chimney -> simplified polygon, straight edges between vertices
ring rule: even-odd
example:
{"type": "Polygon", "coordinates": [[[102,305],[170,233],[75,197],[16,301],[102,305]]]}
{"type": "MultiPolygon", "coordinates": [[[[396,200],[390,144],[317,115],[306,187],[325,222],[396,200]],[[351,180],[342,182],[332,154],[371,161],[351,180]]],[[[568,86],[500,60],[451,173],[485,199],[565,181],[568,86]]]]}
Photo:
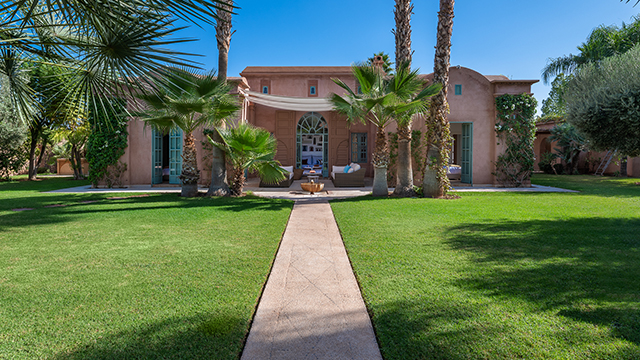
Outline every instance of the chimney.
{"type": "Polygon", "coordinates": [[[378,69],[382,70],[383,69],[384,61],[382,56],[378,55],[377,54],[374,58],[373,62],[373,66],[378,69]]]}

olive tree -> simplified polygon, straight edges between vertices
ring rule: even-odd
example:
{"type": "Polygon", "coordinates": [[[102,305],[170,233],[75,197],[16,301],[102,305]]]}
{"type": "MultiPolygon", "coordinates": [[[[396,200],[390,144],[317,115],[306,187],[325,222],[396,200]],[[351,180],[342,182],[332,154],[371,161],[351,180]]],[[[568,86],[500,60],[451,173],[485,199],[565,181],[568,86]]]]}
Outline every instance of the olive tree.
{"type": "Polygon", "coordinates": [[[611,150],[616,149],[625,156],[640,156],[640,47],[636,47],[627,53],[605,59],[599,63],[586,65],[577,72],[574,79],[568,84],[565,96],[567,107],[567,120],[577,128],[588,140],[592,149],[597,150],[611,150]]]}

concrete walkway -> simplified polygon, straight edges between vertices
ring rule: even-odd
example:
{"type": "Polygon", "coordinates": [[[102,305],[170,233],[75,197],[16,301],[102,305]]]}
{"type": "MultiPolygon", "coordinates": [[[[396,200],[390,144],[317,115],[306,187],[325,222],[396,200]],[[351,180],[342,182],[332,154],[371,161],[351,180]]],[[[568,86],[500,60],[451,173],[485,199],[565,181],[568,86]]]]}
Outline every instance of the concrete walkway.
{"type": "Polygon", "coordinates": [[[382,359],[368,314],[330,207],[327,201],[296,201],[270,275],[256,313],[241,360],[290,359],[356,359],[369,360],[382,359]]]}

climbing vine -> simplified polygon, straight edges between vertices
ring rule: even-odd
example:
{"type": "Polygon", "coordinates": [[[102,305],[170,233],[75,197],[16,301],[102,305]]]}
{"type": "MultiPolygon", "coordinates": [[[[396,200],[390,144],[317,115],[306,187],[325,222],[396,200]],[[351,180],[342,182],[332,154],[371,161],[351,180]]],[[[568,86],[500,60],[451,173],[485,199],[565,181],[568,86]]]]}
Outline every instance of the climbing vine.
{"type": "Polygon", "coordinates": [[[106,104],[106,109],[100,107],[91,113],[90,118],[92,129],[87,142],[87,152],[86,156],[90,168],[89,179],[95,188],[101,181],[109,188],[122,185],[121,177],[126,170],[128,164],[119,162],[120,157],[124,154],[127,144],[128,133],[127,128],[127,119],[125,113],[125,108],[126,102],[123,100],[111,100],[111,108],[106,104]]]}
{"type": "Polygon", "coordinates": [[[535,132],[536,128],[534,118],[537,102],[533,96],[526,94],[513,95],[507,94],[496,98],[497,119],[495,127],[496,135],[499,140],[498,144],[502,144],[506,150],[497,158],[495,175],[499,184],[508,187],[521,187],[529,180],[534,169],[535,154],[534,149],[535,132]]]}

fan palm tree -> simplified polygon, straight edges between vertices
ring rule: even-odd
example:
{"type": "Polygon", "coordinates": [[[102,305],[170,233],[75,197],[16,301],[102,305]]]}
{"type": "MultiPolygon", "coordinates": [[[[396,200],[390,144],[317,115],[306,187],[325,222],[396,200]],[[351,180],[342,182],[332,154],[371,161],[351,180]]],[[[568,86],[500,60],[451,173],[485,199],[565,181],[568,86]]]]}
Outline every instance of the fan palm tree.
{"type": "MultiPolygon", "coordinates": [[[[161,74],[166,72],[167,65],[178,66],[194,66],[195,64],[184,59],[185,54],[166,50],[166,46],[189,39],[170,39],[181,28],[173,25],[178,18],[189,21],[213,24],[217,9],[226,4],[225,0],[131,0],[124,2],[120,0],[104,0],[97,6],[94,1],[66,0],[0,0],[0,18],[3,24],[0,30],[0,40],[2,47],[0,73],[11,78],[9,84],[16,111],[22,121],[27,123],[38,110],[31,90],[21,82],[11,63],[28,62],[37,56],[66,69],[74,74],[74,81],[67,84],[74,96],[67,100],[82,103],[91,102],[94,106],[103,106],[99,99],[109,92],[134,89],[144,83],[147,89],[159,82],[152,80],[150,74],[161,74]]],[[[170,79],[166,75],[158,79],[170,79]]]]}
{"type": "MultiPolygon", "coordinates": [[[[413,177],[411,149],[412,125],[412,116],[397,118],[398,152],[396,184],[393,195],[401,197],[410,197],[415,196],[413,177]]],[[[396,27],[393,31],[395,38],[396,66],[396,71],[400,71],[399,69],[404,66],[410,70],[412,56],[411,43],[411,27],[410,23],[413,10],[413,5],[410,0],[396,0],[394,12],[395,17],[396,27]]]]}
{"type": "Polygon", "coordinates": [[[276,152],[276,139],[265,129],[259,128],[247,123],[240,123],[235,127],[227,129],[216,128],[222,140],[221,142],[215,141],[209,137],[209,141],[216,147],[225,152],[234,169],[233,180],[231,190],[233,195],[238,196],[242,194],[246,179],[245,176],[245,170],[252,171],[257,171],[260,175],[263,182],[270,183],[276,183],[285,179],[285,174],[278,161],[274,160],[276,152]]]}
{"type": "Polygon", "coordinates": [[[426,99],[432,96],[440,90],[439,85],[433,85],[423,89],[424,84],[418,77],[417,70],[409,71],[406,66],[401,68],[396,74],[388,76],[383,73],[381,69],[370,66],[354,65],[352,71],[361,89],[361,94],[355,92],[340,79],[331,79],[338,85],[348,92],[343,96],[331,94],[330,99],[335,111],[346,116],[349,122],[359,121],[365,123],[370,122],[377,127],[375,149],[372,159],[372,163],[374,167],[374,182],[372,192],[372,196],[388,196],[387,171],[389,160],[388,140],[385,131],[386,126],[396,119],[405,119],[422,112],[426,107],[426,99]]]}
{"type": "Polygon", "coordinates": [[[571,54],[552,59],[549,59],[548,63],[542,71],[542,80],[546,84],[555,76],[561,74],[571,75],[579,68],[590,63],[599,62],[605,58],[624,53],[628,51],[640,42],[640,18],[635,18],[633,22],[629,24],[623,23],[621,27],[600,25],[592,31],[585,42],[578,46],[579,53],[576,55],[571,54]]]}
{"type": "Polygon", "coordinates": [[[181,129],[185,134],[182,171],[180,178],[182,182],[182,196],[188,197],[197,195],[197,185],[200,175],[197,166],[197,156],[193,132],[200,126],[219,126],[223,120],[234,115],[239,109],[236,99],[228,93],[230,88],[215,76],[214,72],[205,75],[201,75],[182,69],[171,69],[172,75],[172,81],[167,87],[157,83],[157,91],[136,95],[147,105],[148,109],[133,113],[152,127],[164,132],[177,128],[181,129]]]}
{"type": "MultiPolygon", "coordinates": [[[[217,12],[216,35],[218,51],[218,78],[225,83],[227,78],[228,55],[232,33],[231,30],[232,25],[231,21],[233,0],[229,0],[229,5],[223,5],[217,12]]],[[[227,181],[227,174],[225,154],[222,150],[214,146],[212,150],[212,159],[211,182],[206,196],[228,196],[230,192],[227,181]]],[[[216,130],[213,134],[214,140],[219,143],[223,141],[216,130]]]]}
{"type": "Polygon", "coordinates": [[[427,135],[427,164],[423,184],[423,196],[441,198],[451,186],[444,167],[449,161],[449,149],[451,145],[451,139],[449,123],[447,118],[448,114],[447,90],[449,83],[450,52],[455,0],[440,0],[440,10],[438,14],[437,39],[434,63],[434,83],[441,84],[442,88],[440,92],[432,98],[427,135]]]}

